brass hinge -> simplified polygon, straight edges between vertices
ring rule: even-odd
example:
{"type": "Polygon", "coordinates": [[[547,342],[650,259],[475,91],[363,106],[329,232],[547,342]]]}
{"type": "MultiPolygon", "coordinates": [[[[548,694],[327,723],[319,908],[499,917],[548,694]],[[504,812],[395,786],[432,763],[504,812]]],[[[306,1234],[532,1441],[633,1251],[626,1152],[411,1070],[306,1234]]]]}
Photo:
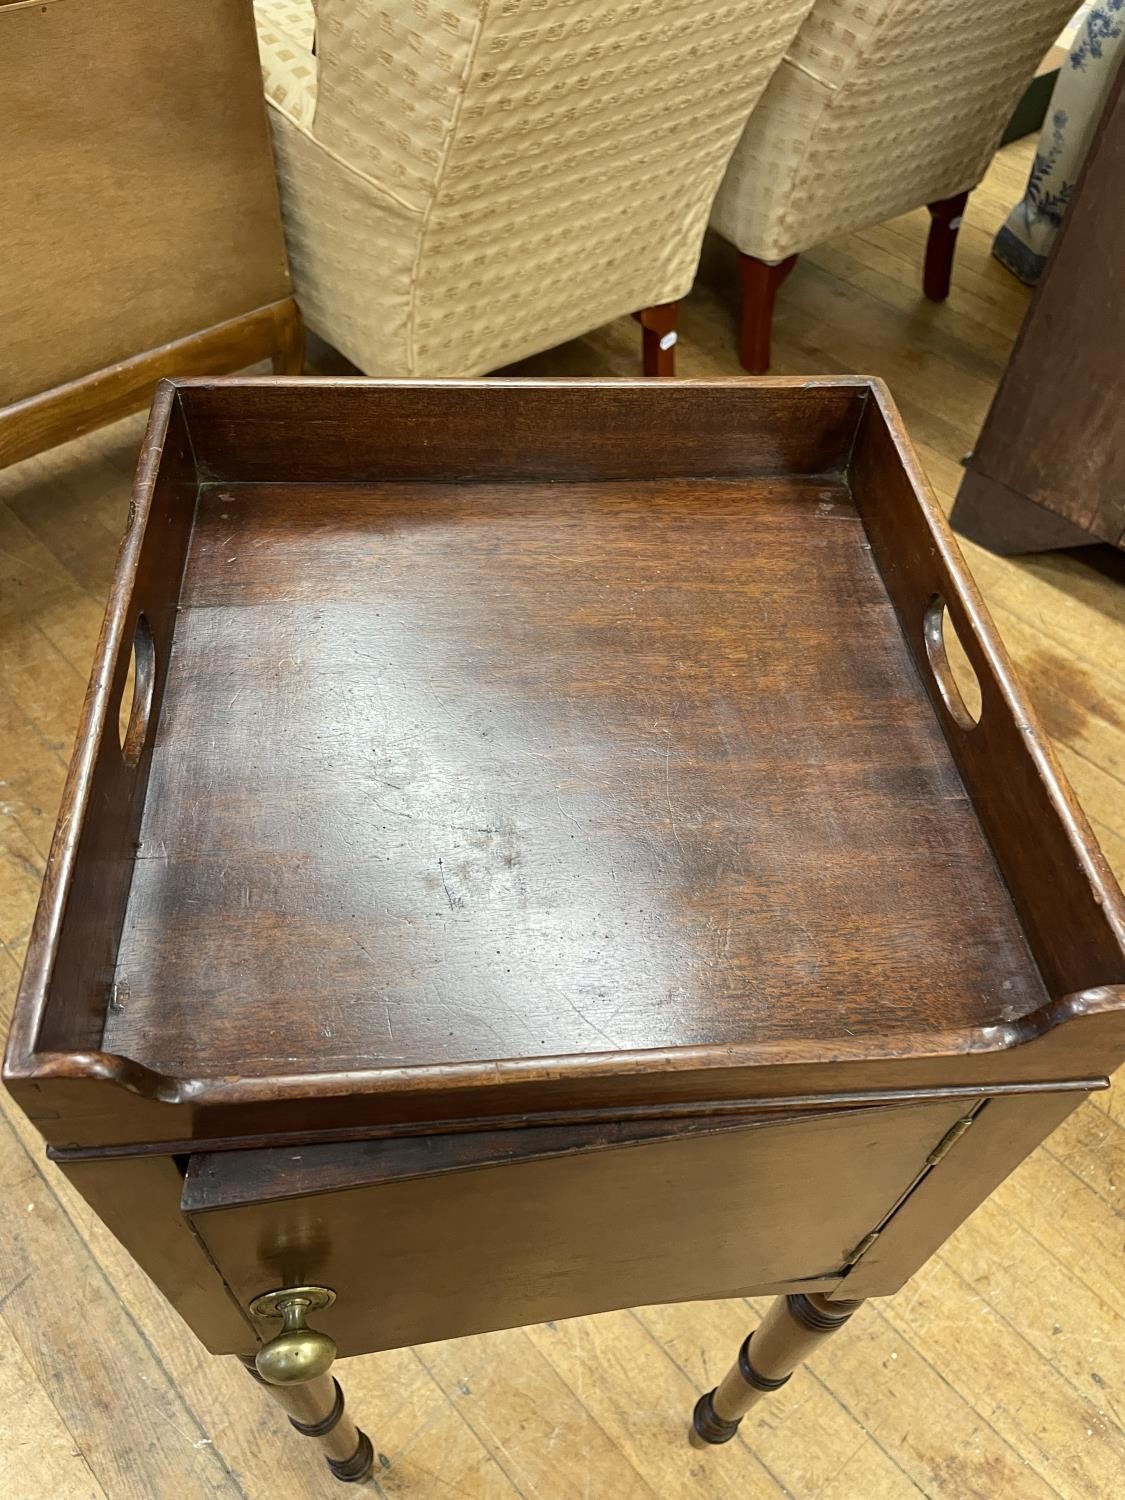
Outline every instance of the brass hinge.
{"type": "Polygon", "coordinates": [[[926,1166],[933,1166],[940,1162],[956,1142],[970,1127],[974,1122],[975,1114],[956,1120],[937,1145],[926,1158],[926,1166]]]}
{"type": "Polygon", "coordinates": [[[931,1168],[941,1161],[955,1143],[972,1125],[976,1117],[975,1113],[955,1121],[935,1147],[925,1159],[921,1169],[910,1186],[896,1202],[892,1208],[875,1229],[868,1233],[845,1258],[843,1271],[850,1270],[867,1252],[877,1240],[882,1230],[926,1175],[931,1168]]]}
{"type": "Polygon", "coordinates": [[[865,1236],[854,1248],[845,1259],[844,1270],[851,1268],[871,1247],[879,1237],[880,1230],[874,1230],[865,1236]]]}

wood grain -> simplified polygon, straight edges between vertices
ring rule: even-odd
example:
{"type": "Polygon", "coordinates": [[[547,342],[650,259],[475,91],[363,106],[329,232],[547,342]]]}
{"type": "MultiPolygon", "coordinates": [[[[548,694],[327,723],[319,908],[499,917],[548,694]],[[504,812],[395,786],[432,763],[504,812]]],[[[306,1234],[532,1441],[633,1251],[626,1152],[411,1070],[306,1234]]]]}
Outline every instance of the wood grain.
{"type": "Polygon", "coordinates": [[[21,1412],[20,1429],[7,1433],[0,1455],[0,1491],[21,1496],[23,1500],[54,1500],[61,1492],[75,1500],[105,1500],[105,1491],[97,1481],[34,1371],[7,1330],[6,1323],[0,1326],[6,1336],[0,1343],[0,1403],[7,1412],[21,1412]]]}
{"type": "Polygon", "coordinates": [[[293,299],[282,299],[152,348],[0,408],[0,468],[151,405],[157,383],[166,377],[215,374],[246,368],[270,357],[285,374],[301,371],[303,340],[300,316],[293,299]]]}
{"type": "MultiPolygon", "coordinates": [[[[1110,1495],[1122,1488],[1122,1314],[1115,1290],[1125,1278],[1114,1200],[1125,1120],[1120,1087],[1083,1105],[966,1223],[882,1316],[856,1317],[813,1367],[799,1371],[737,1443],[702,1460],[682,1440],[694,1395],[713,1384],[757,1315],[740,1300],[614,1314],[346,1361],[340,1373],[351,1405],[383,1453],[375,1493],[420,1497],[578,1496],[782,1495],[804,1500],[918,1497],[1110,1495]]],[[[174,1500],[200,1493],[192,1464],[213,1444],[245,1496],[333,1494],[335,1488],[245,1373],[209,1358],[42,1153],[36,1134],[2,1093],[0,1109],[25,1136],[34,1173],[53,1184],[67,1216],[47,1233],[55,1251],[28,1318],[6,1325],[24,1365],[55,1411],[78,1412],[71,1431],[96,1484],[108,1499],[174,1500]],[[160,1366],[93,1359],[70,1293],[99,1276],[148,1341],[160,1366]],[[115,1442],[144,1455],[171,1418],[185,1435],[174,1474],[148,1467],[144,1487],[114,1459],[115,1442]],[[165,1378],[195,1415],[164,1407],[165,1378]],[[66,1382],[67,1360],[82,1366],[80,1401],[66,1382]]],[[[0,474],[0,850],[2,1011],[11,1001],[128,500],[142,424],[134,420],[0,474]]],[[[915,214],[809,253],[791,277],[775,329],[774,369],[797,375],[871,369],[889,376],[929,477],[947,510],[1027,296],[987,255],[991,235],[1024,189],[1031,145],[1006,150],[970,201],[949,302],[935,310],[916,289],[927,218],[915,214]]],[[[1111,833],[1125,803],[1120,661],[1125,660],[1125,590],[1091,556],[1003,560],[965,544],[972,570],[1118,877],[1125,877],[1125,845],[1111,833]]],[[[686,375],[735,374],[736,295],[705,279],[681,308],[680,368],[686,375]]],[[[60,1431],[48,1408],[31,1394],[0,1416],[9,1463],[4,1490],[35,1498],[44,1471],[26,1439],[50,1448],[60,1431]]],[[[530,374],[630,374],[636,362],[636,325],[629,319],[534,361],[530,374]]],[[[0,1215],[0,1299],[13,1288],[17,1229],[32,1197],[8,1174],[0,1215]]],[[[53,1461],[52,1499],[76,1473],[53,1461]]]]}
{"type": "Polygon", "coordinates": [[[239,1492],[226,1466],[188,1409],[183,1396],[155,1357],[147,1341],[65,1214],[27,1147],[17,1140],[9,1122],[0,1121],[0,1192],[5,1206],[3,1332],[20,1348],[94,1472],[111,1493],[141,1499],[163,1485],[182,1484],[188,1496],[236,1496],[239,1492]],[[135,1424],[104,1420],[98,1404],[89,1399],[90,1388],[103,1389],[105,1406],[119,1412],[140,1399],[143,1413],[135,1424]]]}
{"type": "Polygon", "coordinates": [[[123,553],[5,1068],[54,1146],[476,1121],[537,1111],[609,1110],[806,1092],[1098,1079],[1125,1048],[1123,904],[1017,687],[885,393],[871,382],[370,382],[198,381],[162,392],[146,444],[134,531],[123,553]],[[135,775],[127,776],[112,721],[129,644],[142,614],[155,620],[158,693],[135,775]],[[944,712],[929,631],[936,600],[950,609],[986,691],[986,713],[971,737],[944,712]],[[66,959],[90,951],[89,924],[104,945],[99,965],[66,959]],[[203,485],[187,546],[192,464],[203,485]],[[150,755],[157,772],[136,841],[150,755]],[[152,532],[170,528],[180,545],[150,546],[152,532]],[[228,631],[240,649],[220,671],[228,631]]]}
{"type": "Polygon", "coordinates": [[[371,380],[345,376],[304,384],[282,379],[218,379],[193,382],[179,393],[186,419],[196,438],[201,481],[213,483],[358,484],[495,480],[574,482],[784,477],[843,477],[870,382],[851,378],[785,380],[708,387],[687,380],[611,380],[598,390],[520,374],[517,380],[417,382],[379,380],[378,413],[373,412],[371,380]]]}
{"type": "Polygon", "coordinates": [[[110,367],[288,297],[290,291],[270,151],[251,6],[240,0],[54,0],[49,4],[0,6],[0,47],[11,92],[0,122],[0,196],[7,205],[3,284],[4,335],[0,345],[0,408],[104,370],[121,397],[121,379],[110,367]]]}
{"type": "Polygon", "coordinates": [[[847,492],[830,484],[619,483],[608,498],[587,486],[214,487],[201,500],[177,618],[176,645],[117,974],[129,997],[108,1014],[102,1046],[174,1076],[256,1075],[698,1046],[966,1028],[996,1020],[998,973],[1008,1014],[1025,1015],[1047,1000],[894,619],[847,492]],[[199,1026],[197,1000],[234,972],[240,999],[199,1026]],[[268,1022],[281,986],[292,1000],[268,1022]],[[815,567],[789,566],[812,548],[815,567]]]}
{"type": "Polygon", "coordinates": [[[930,1173],[881,1229],[878,1239],[833,1295],[854,1298],[894,1293],[1026,1156],[1029,1150],[1065,1119],[1079,1103],[1077,1097],[1059,1094],[1049,1097],[990,1099],[975,1116],[970,1130],[954,1144],[941,1164],[949,1169],[930,1173]]]}
{"type": "Polygon", "coordinates": [[[863,420],[875,428],[868,442],[857,442],[854,492],[920,672],[945,727],[950,747],[1023,923],[1023,928],[1049,991],[1057,997],[1084,990],[1095,973],[1105,985],[1125,985],[1125,901],[1053,756],[1018,682],[1014,679],[980,596],[970,579],[959,578],[958,557],[935,521],[936,507],[907,505],[906,466],[872,409],[863,420]],[[958,690],[941,683],[945,643],[935,650],[934,631],[940,632],[948,616],[975,680],[981,704],[977,723],[956,708],[958,690]],[[1072,878],[1076,866],[1085,872],[1085,879],[1072,878]]]}
{"type": "Polygon", "coordinates": [[[1125,169],[1125,74],[1119,74],[1109,91],[1080,173],[1069,195],[1066,215],[1003,378],[970,459],[953,514],[954,523],[981,544],[1006,553],[1075,546],[1090,538],[1125,547],[1125,504],[1119,459],[1125,442],[1125,421],[1113,391],[1120,378],[1122,345],[1125,341],[1125,254],[1122,250],[1116,188],[1125,169]]]}
{"type": "MultiPolygon", "coordinates": [[[[638,1303],[756,1291],[792,1282],[811,1290],[836,1282],[850,1252],[914,1182],[963,1105],[950,1102],[808,1115],[752,1126],[696,1120],[660,1125],[480,1132],[414,1142],[222,1153],[191,1158],[184,1190],[184,1211],[243,1307],[274,1284],[328,1284],[338,1291],[337,1303],[318,1317],[344,1355],[462,1333],[475,1333],[638,1303]],[[847,1177],[846,1201],[833,1201],[832,1185],[847,1177]]],[[[217,1352],[241,1352],[246,1341],[231,1345],[226,1327],[217,1352]]]]}

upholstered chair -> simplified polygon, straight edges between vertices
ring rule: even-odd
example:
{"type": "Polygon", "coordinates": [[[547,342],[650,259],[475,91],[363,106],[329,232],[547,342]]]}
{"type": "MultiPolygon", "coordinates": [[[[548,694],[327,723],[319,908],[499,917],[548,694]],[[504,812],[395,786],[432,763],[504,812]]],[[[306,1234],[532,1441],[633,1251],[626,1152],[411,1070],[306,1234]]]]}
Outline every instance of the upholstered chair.
{"type": "Polygon", "coordinates": [[[259,38],[293,280],[306,323],[369,375],[466,377],[493,370],[632,312],[642,323],[646,373],[672,374],[676,302],[691,286],[712,200],[738,136],[812,0],[315,0],[256,0],[259,38]]]}
{"type": "Polygon", "coordinates": [[[773,299],[801,252],[827,240],[928,204],[931,217],[923,280],[924,295],[939,302],[948,295],[957,233],[968,195],[983,175],[1022,91],[1075,6],[1070,0],[816,0],[747,124],[716,197],[710,223],[740,251],[743,302],[740,337],[741,363],[754,374],[768,370],[773,299]]]}

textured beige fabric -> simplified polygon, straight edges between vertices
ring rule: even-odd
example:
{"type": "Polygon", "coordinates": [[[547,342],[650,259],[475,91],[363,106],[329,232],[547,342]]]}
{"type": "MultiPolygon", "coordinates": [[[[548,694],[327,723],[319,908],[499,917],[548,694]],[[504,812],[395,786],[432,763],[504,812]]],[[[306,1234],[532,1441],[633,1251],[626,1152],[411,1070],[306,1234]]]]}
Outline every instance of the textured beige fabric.
{"type": "Polygon", "coordinates": [[[1075,5],[1069,0],[817,0],[745,129],[717,196],[710,222],[743,252],[774,263],[815,244],[975,186],[983,174],[1021,92],[1075,5]]]}
{"type": "Polygon", "coordinates": [[[315,14],[313,0],[254,0],[254,8],[259,28],[265,27],[276,28],[293,40],[304,51],[311,54],[314,50],[315,14]]]}
{"type": "Polygon", "coordinates": [[[305,10],[301,35],[308,36],[312,8],[290,0],[258,0],[259,30],[293,278],[308,324],[368,373],[457,376],[483,373],[644,306],[677,299],[691,284],[710,205],[738,133],[812,2],[805,0],[317,0],[315,82],[295,95],[291,59],[279,55],[299,32],[288,11],[305,10]]]}
{"type": "Polygon", "coordinates": [[[255,14],[265,93],[269,103],[294,121],[311,123],[315,114],[317,77],[316,60],[312,55],[315,30],[315,16],[311,0],[255,0],[255,14]]]}

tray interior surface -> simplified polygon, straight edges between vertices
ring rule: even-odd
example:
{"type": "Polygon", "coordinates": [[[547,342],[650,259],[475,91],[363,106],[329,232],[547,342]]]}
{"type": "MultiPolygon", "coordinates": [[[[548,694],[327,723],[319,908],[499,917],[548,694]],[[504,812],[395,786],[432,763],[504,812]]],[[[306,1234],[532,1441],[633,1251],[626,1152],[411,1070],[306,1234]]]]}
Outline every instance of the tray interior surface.
{"type": "Polygon", "coordinates": [[[165,691],[104,1046],[174,1074],[247,1076],[783,1040],[853,1038],[988,1024],[1041,1006],[1045,990],[892,609],[846,485],[816,479],[212,486],[200,498],[165,691]]]}

